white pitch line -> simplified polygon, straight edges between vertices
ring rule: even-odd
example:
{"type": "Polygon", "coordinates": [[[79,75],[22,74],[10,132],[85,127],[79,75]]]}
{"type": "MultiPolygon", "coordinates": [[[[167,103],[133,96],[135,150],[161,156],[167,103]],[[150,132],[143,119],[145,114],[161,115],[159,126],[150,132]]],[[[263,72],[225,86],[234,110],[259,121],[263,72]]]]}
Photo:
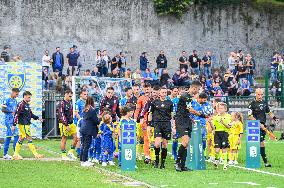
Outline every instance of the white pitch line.
{"type": "Polygon", "coordinates": [[[259,184],[251,182],[234,182],[232,183],[239,184],[246,184],[256,186],[262,185],[260,184],[259,184]]]}
{"type": "MultiPolygon", "coordinates": [[[[106,173],[119,177],[120,177],[126,180],[138,183],[147,187],[151,188],[155,188],[157,187],[149,184],[148,184],[145,182],[140,181],[129,177],[118,173],[114,172],[111,171],[100,167],[94,166],[92,167],[105,173],[106,173]]],[[[61,154],[57,152],[46,148],[45,147],[39,146],[40,148],[52,153],[60,155],[61,154]]]]}
{"type": "Polygon", "coordinates": [[[236,168],[243,169],[250,171],[256,172],[264,174],[273,175],[274,176],[283,177],[284,179],[284,175],[270,172],[268,172],[260,170],[248,168],[240,166],[233,165],[229,165],[236,168]]]}

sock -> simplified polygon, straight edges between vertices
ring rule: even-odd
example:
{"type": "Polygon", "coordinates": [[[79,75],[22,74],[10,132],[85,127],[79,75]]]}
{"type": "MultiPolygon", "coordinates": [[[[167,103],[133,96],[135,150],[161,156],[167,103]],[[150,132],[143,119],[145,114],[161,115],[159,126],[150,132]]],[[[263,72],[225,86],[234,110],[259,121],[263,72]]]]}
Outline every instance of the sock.
{"type": "Polygon", "coordinates": [[[22,145],[22,141],[18,141],[16,145],[14,155],[19,155],[19,153],[21,149],[22,145]]]}
{"type": "Polygon", "coordinates": [[[237,151],[234,156],[235,159],[233,160],[237,161],[238,159],[238,151],[237,151]]]}
{"type": "Polygon", "coordinates": [[[227,152],[223,152],[222,157],[224,165],[227,165],[228,156],[227,152]]]}
{"type": "Polygon", "coordinates": [[[230,161],[234,161],[234,154],[231,150],[229,153],[229,159],[230,161]]]}
{"type": "Polygon", "coordinates": [[[161,157],[161,163],[164,164],[167,156],[167,148],[162,148],[161,157]]]}
{"type": "Polygon", "coordinates": [[[184,168],[185,166],[186,159],[187,155],[187,148],[184,148],[184,150],[182,156],[181,163],[181,167],[184,168]]]}
{"type": "Polygon", "coordinates": [[[215,153],[215,158],[216,160],[220,160],[220,151],[219,153],[215,153]]]}
{"type": "Polygon", "coordinates": [[[33,141],[28,141],[28,146],[30,150],[31,150],[34,155],[37,155],[38,154],[35,147],[32,142],[33,141]]]}
{"type": "Polygon", "coordinates": [[[181,161],[183,157],[184,150],[186,150],[186,148],[181,144],[178,151],[178,154],[176,163],[180,165],[181,163],[181,161]]]}
{"type": "Polygon", "coordinates": [[[81,148],[76,148],[76,152],[79,156],[81,152],[81,148]]]}
{"type": "Polygon", "coordinates": [[[260,153],[262,157],[264,163],[266,164],[268,161],[267,162],[267,157],[265,151],[265,147],[260,147],[260,153]]]}
{"type": "Polygon", "coordinates": [[[4,157],[7,153],[8,154],[9,147],[11,139],[11,137],[6,137],[4,144],[4,157]]]}
{"type": "Polygon", "coordinates": [[[15,148],[19,138],[19,136],[14,136],[13,147],[13,148],[15,152],[15,148]]]}
{"type": "Polygon", "coordinates": [[[156,148],[155,146],[155,153],[156,159],[155,160],[158,164],[159,162],[159,157],[160,151],[160,147],[156,148]]]}
{"type": "Polygon", "coordinates": [[[178,141],[176,140],[174,140],[172,146],[172,155],[173,155],[175,160],[177,160],[177,155],[178,141]]]}
{"type": "Polygon", "coordinates": [[[69,153],[73,153],[74,155],[75,146],[71,145],[71,147],[69,151],[67,152],[69,153]]]}
{"type": "Polygon", "coordinates": [[[67,156],[66,154],[66,150],[64,149],[65,150],[61,150],[61,152],[62,154],[61,153],[62,157],[67,156]]]}
{"type": "Polygon", "coordinates": [[[154,161],[156,156],[155,153],[155,147],[152,143],[150,149],[150,156],[152,161],[154,161]]]}

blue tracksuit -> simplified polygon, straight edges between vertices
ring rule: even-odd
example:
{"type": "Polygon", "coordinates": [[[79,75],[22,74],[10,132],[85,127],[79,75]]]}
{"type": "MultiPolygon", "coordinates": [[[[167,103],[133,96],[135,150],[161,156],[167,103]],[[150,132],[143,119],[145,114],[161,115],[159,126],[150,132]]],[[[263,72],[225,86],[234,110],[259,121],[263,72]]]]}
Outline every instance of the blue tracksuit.
{"type": "Polygon", "coordinates": [[[4,105],[7,107],[2,109],[2,110],[5,114],[5,119],[6,133],[6,137],[4,145],[4,155],[6,155],[8,153],[10,141],[11,141],[11,137],[14,136],[13,148],[15,149],[16,144],[18,140],[19,136],[18,137],[19,131],[17,127],[15,127],[15,132],[12,132],[11,128],[13,125],[14,119],[14,115],[16,111],[17,105],[17,100],[13,98],[8,98],[4,101],[4,105]]]}
{"type": "MultiPolygon", "coordinates": [[[[83,112],[85,104],[85,101],[81,99],[78,99],[75,104],[75,111],[78,111],[78,115],[79,114],[82,119],[83,117],[83,112]]],[[[75,114],[74,120],[74,122],[77,126],[78,120],[78,119],[76,115],[75,114]]]]}
{"type": "Polygon", "coordinates": [[[102,162],[113,161],[113,155],[115,146],[113,136],[114,127],[112,123],[111,124],[107,124],[103,123],[102,125],[101,123],[101,129],[100,127],[102,134],[101,146],[102,150],[102,162]]]}

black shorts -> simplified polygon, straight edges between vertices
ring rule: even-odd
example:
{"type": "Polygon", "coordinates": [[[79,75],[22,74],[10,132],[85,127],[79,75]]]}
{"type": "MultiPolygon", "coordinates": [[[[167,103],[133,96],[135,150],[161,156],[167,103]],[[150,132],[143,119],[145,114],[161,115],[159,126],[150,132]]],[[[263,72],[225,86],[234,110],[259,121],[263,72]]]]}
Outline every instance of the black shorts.
{"type": "Polygon", "coordinates": [[[265,140],[266,132],[264,130],[260,129],[260,142],[264,142],[265,140]]]}
{"type": "Polygon", "coordinates": [[[190,125],[186,126],[178,126],[177,125],[176,130],[179,136],[179,138],[183,136],[188,135],[189,137],[190,138],[191,138],[192,126],[190,125]]]}
{"type": "Polygon", "coordinates": [[[224,131],[216,131],[214,135],[214,140],[215,148],[226,149],[224,148],[229,148],[228,133],[224,131]]]}
{"type": "Polygon", "coordinates": [[[171,126],[171,122],[154,122],[154,138],[158,137],[162,137],[162,138],[167,140],[171,140],[171,135],[172,131],[171,126]]]}

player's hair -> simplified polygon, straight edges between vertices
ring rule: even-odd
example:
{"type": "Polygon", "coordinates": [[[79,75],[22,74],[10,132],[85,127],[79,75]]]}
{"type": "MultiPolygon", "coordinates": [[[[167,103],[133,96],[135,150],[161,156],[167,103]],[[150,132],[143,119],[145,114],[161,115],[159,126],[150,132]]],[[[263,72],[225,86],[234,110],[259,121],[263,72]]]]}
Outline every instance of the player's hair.
{"type": "Polygon", "coordinates": [[[134,111],[134,106],[131,104],[127,104],[126,106],[122,107],[120,111],[122,116],[125,116],[128,112],[133,111],[134,111]]]}
{"type": "Polygon", "coordinates": [[[171,90],[178,89],[180,89],[176,86],[175,86],[171,88],[171,90]]]}
{"type": "Polygon", "coordinates": [[[151,85],[150,83],[145,83],[144,86],[144,88],[148,88],[152,86],[151,85]]]}
{"type": "Polygon", "coordinates": [[[201,83],[199,81],[195,80],[194,80],[191,85],[191,86],[196,87],[197,86],[201,86],[201,83]]]}
{"type": "Polygon", "coordinates": [[[167,87],[161,87],[160,90],[165,89],[167,90],[167,87]]]}
{"type": "Polygon", "coordinates": [[[158,91],[161,89],[163,89],[159,87],[161,86],[155,85],[153,88],[153,90],[158,91]]]}
{"type": "Polygon", "coordinates": [[[31,92],[27,91],[26,90],[23,94],[23,97],[28,96],[32,96],[31,92]]]}
{"type": "Polygon", "coordinates": [[[199,98],[204,99],[206,98],[207,100],[208,97],[206,93],[203,92],[199,94],[199,98]]]}
{"type": "Polygon", "coordinates": [[[107,90],[113,90],[114,92],[114,88],[111,86],[112,87],[108,87],[107,90]]]}
{"type": "Polygon", "coordinates": [[[87,90],[86,89],[82,89],[80,92],[80,96],[83,92],[87,92],[87,90]]]}
{"type": "Polygon", "coordinates": [[[134,84],[133,87],[139,87],[140,89],[140,85],[138,84],[134,84]]]}
{"type": "Polygon", "coordinates": [[[242,113],[238,112],[234,112],[234,114],[235,114],[237,119],[242,123],[243,123],[243,117],[242,113]]]}
{"type": "Polygon", "coordinates": [[[111,112],[107,111],[104,111],[102,115],[102,119],[103,123],[109,124],[111,121],[111,119],[109,118],[104,117],[108,114],[111,115],[111,112]]]}
{"type": "Polygon", "coordinates": [[[17,88],[12,88],[12,92],[19,93],[21,91],[17,88]]]}
{"type": "Polygon", "coordinates": [[[66,91],[65,89],[65,94],[73,94],[73,92],[71,90],[67,89],[66,91]]]}
{"type": "Polygon", "coordinates": [[[131,87],[127,87],[123,90],[126,92],[129,92],[127,91],[132,90],[132,88],[131,87]]]}
{"type": "Polygon", "coordinates": [[[86,100],[86,103],[84,107],[84,112],[88,112],[90,108],[90,107],[94,107],[94,101],[93,97],[89,96],[88,96],[86,100]]]}

